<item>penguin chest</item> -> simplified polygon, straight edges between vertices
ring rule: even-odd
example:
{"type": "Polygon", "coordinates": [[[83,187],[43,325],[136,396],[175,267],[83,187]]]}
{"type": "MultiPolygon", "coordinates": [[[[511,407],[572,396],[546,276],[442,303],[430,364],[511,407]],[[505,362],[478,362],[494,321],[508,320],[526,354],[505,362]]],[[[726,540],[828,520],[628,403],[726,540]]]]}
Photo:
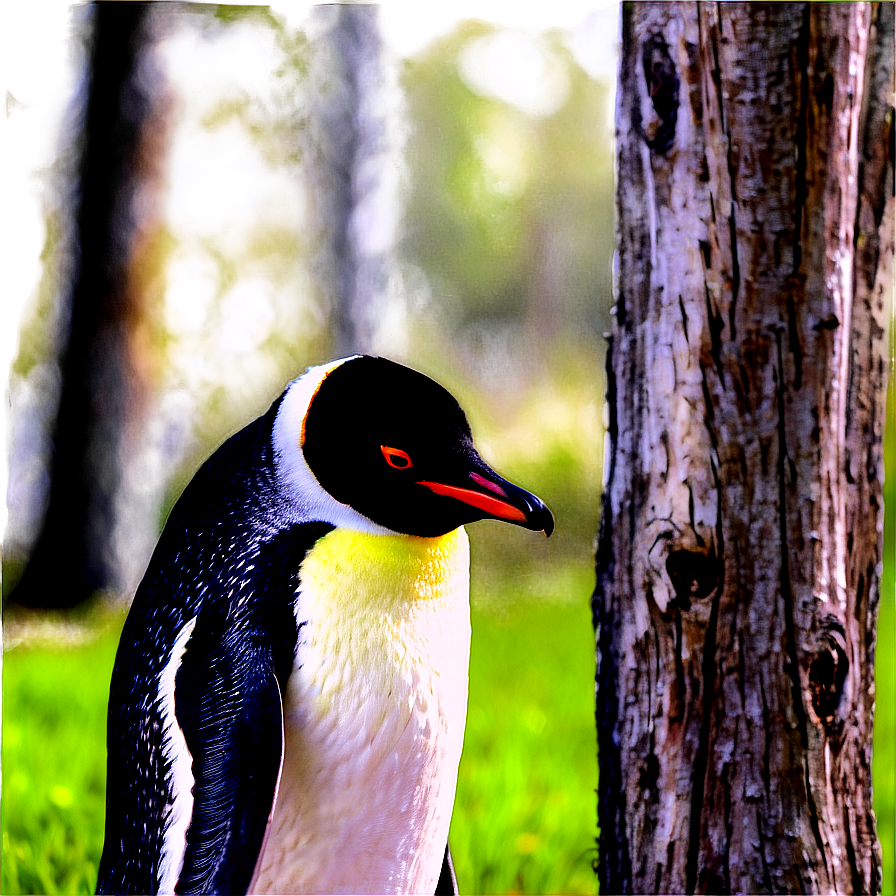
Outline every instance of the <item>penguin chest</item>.
{"type": "Polygon", "coordinates": [[[434,892],[447,841],[466,714],[470,632],[468,586],[469,552],[463,528],[438,538],[369,535],[337,528],[321,539],[303,560],[298,611],[300,630],[296,661],[284,698],[284,762],[271,828],[255,887],[257,892],[434,892]]]}

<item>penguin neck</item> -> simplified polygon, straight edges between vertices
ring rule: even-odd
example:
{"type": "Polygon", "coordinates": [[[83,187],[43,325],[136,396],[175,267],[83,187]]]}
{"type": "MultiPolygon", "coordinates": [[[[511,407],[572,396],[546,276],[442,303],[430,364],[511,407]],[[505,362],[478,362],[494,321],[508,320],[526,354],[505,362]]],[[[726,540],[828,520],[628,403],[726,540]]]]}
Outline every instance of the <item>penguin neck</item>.
{"type": "MultiPolygon", "coordinates": [[[[327,591],[347,610],[346,604],[357,604],[359,610],[402,615],[423,601],[451,602],[458,596],[453,593],[455,581],[462,568],[465,574],[468,563],[468,541],[463,527],[438,537],[421,537],[396,533],[374,534],[341,527],[333,530],[318,542],[303,563],[301,572],[302,590],[327,591]]],[[[461,599],[468,600],[465,592],[461,599]]]]}
{"type": "MultiPolygon", "coordinates": [[[[294,682],[304,693],[297,705],[316,708],[322,718],[335,707],[343,717],[358,700],[357,710],[366,713],[363,703],[389,714],[399,693],[413,699],[412,691],[431,679],[462,683],[464,714],[470,634],[469,601],[469,543],[463,527],[441,536],[429,538],[398,534],[374,535],[338,527],[318,540],[302,562],[296,617],[301,628],[294,682]]],[[[443,696],[450,702],[456,697],[446,691],[443,696]]]]}
{"type": "Polygon", "coordinates": [[[396,534],[381,536],[337,527],[318,540],[302,562],[297,613],[301,626],[295,666],[284,697],[285,755],[277,807],[257,886],[259,892],[377,892],[433,892],[439,874],[449,826],[465,722],[470,635],[467,535],[462,528],[432,539],[396,534]]]}

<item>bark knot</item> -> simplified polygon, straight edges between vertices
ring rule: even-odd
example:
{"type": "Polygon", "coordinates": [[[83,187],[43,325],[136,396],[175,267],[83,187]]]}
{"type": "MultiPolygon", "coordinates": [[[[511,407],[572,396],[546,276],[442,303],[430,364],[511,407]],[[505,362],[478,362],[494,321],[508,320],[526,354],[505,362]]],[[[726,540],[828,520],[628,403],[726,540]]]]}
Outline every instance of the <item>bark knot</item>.
{"type": "Polygon", "coordinates": [[[679,605],[684,609],[689,609],[692,600],[698,600],[708,597],[716,588],[720,579],[720,563],[714,549],[707,550],[678,549],[671,552],[666,559],[666,569],[679,605]]]}
{"type": "Polygon", "coordinates": [[[652,104],[653,113],[645,115],[642,122],[642,128],[645,141],[652,151],[664,156],[673,146],[678,114],[680,81],[666,41],[660,33],[648,36],[642,47],[642,61],[647,94],[652,104]]]}
{"type": "Polygon", "coordinates": [[[814,656],[809,665],[809,687],[813,708],[818,718],[826,728],[832,729],[843,725],[837,716],[846,678],[849,668],[849,660],[845,650],[844,637],[837,626],[828,632],[826,638],[828,643],[814,656]]]}

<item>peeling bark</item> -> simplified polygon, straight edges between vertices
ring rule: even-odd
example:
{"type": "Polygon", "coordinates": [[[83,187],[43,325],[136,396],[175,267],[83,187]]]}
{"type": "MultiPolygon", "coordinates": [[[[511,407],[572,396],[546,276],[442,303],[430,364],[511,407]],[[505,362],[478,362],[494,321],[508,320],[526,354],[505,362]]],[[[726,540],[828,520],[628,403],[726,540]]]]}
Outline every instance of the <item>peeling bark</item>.
{"type": "Polygon", "coordinates": [[[637,3],[623,5],[617,137],[618,295],[608,368],[611,449],[604,492],[593,611],[597,636],[597,715],[600,770],[600,884],[602,892],[880,892],[880,856],[871,804],[874,649],[882,550],[882,446],[886,360],[884,302],[893,251],[893,4],[721,4],[637,3]]]}

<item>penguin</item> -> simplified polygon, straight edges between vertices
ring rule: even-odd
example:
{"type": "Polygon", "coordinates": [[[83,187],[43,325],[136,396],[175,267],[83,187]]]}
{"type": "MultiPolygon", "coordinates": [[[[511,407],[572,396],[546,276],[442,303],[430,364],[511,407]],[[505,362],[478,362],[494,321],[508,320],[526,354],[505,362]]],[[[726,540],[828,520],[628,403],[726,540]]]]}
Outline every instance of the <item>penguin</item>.
{"type": "Polygon", "coordinates": [[[542,500],[498,475],[477,453],[465,414],[450,392],[425,375],[381,357],[354,355],[308,370],[288,386],[267,412],[226,441],[195,473],[168,517],[124,625],[112,675],[108,713],[105,840],[98,875],[98,893],[456,893],[457,887],[447,843],[466,714],[470,629],[467,524],[487,517],[550,535],[554,518],[542,500]]]}

